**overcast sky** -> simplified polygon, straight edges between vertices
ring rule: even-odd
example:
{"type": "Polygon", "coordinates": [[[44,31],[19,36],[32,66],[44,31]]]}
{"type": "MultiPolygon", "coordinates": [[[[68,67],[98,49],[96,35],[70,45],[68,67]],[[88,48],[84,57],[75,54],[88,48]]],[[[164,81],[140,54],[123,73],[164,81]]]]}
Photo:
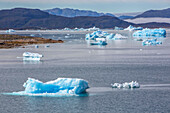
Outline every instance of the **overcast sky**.
{"type": "Polygon", "coordinates": [[[87,10],[91,10],[101,12],[117,13],[134,12],[141,12],[152,9],[161,9],[170,8],[170,0],[0,0],[0,9],[6,9],[18,7],[33,8],[43,9],[60,8],[70,8],[87,10]]]}

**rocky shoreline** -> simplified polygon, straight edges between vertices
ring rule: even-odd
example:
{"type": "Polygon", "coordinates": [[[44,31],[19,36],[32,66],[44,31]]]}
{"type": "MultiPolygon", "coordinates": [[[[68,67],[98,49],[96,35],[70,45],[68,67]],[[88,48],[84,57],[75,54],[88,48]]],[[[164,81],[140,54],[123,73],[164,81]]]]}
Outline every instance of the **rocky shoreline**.
{"type": "Polygon", "coordinates": [[[36,37],[26,36],[14,35],[4,34],[0,34],[0,49],[16,48],[17,47],[24,46],[22,47],[32,44],[39,44],[54,43],[62,43],[65,41],[59,40],[45,39],[46,38],[36,37]]]}

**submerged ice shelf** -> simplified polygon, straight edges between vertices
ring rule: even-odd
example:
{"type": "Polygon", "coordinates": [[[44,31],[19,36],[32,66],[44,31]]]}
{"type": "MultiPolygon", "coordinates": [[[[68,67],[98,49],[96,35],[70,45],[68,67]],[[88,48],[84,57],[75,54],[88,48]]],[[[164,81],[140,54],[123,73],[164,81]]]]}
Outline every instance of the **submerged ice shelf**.
{"type": "Polygon", "coordinates": [[[59,78],[53,81],[46,82],[44,83],[41,81],[37,80],[33,78],[28,78],[28,80],[24,83],[23,87],[25,87],[25,89],[24,91],[14,92],[10,95],[20,95],[37,96],[56,96],[54,95],[61,96],[71,96],[80,95],[86,92],[86,88],[87,89],[89,88],[88,83],[88,82],[82,79],[74,78],[59,78]]]}

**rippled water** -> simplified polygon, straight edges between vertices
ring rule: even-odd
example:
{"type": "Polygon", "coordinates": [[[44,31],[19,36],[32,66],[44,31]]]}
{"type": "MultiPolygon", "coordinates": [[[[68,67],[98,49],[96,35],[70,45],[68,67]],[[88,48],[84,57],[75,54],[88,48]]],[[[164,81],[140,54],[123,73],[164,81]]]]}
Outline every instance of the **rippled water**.
{"type": "Polygon", "coordinates": [[[0,49],[0,80],[1,78],[0,87],[0,112],[3,113],[48,113],[82,113],[87,112],[101,113],[105,112],[109,113],[120,112],[124,113],[129,112],[140,113],[150,113],[161,112],[166,113],[170,112],[170,75],[169,77],[170,69],[170,34],[165,38],[158,39],[164,42],[162,45],[154,46],[142,46],[141,42],[137,42],[130,37],[131,33],[125,32],[120,32],[130,38],[128,40],[118,41],[109,41],[107,46],[88,46],[84,40],[85,34],[35,34],[35,36],[39,36],[47,38],[57,39],[61,39],[66,42],[62,44],[50,44],[49,48],[44,47],[46,44],[36,48],[32,45],[26,48],[6,49],[0,49]],[[88,81],[91,88],[86,91],[88,95],[79,97],[75,96],[67,97],[65,96],[61,97],[38,97],[24,96],[4,95],[1,93],[8,93],[25,90],[22,86],[29,76],[45,82],[51,80],[61,77],[81,78],[88,81]],[[130,89],[112,89],[109,84],[116,82],[131,82],[132,80],[136,80],[141,84],[141,88],[132,90],[130,89]],[[45,55],[41,62],[23,62],[22,59],[16,57],[21,57],[24,51],[37,52],[45,55]]]}

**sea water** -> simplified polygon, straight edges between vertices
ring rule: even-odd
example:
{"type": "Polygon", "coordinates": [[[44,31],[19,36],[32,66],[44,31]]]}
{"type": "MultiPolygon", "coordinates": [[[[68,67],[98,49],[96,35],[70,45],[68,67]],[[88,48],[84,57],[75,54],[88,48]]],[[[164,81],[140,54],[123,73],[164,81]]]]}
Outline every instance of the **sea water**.
{"type": "MultiPolygon", "coordinates": [[[[170,32],[167,32],[167,37],[159,39],[164,43],[158,46],[142,46],[142,42],[138,41],[135,41],[130,32],[126,32],[122,31],[121,34],[129,38],[125,40],[110,41],[107,46],[91,46],[86,43],[84,39],[86,34],[71,34],[67,37],[64,37],[68,34],[34,34],[45,38],[60,39],[66,41],[63,43],[49,44],[50,48],[44,48],[44,45],[39,45],[39,48],[35,48],[31,45],[24,48],[4,49],[0,49],[0,112],[3,113],[55,113],[102,113],[106,112],[111,113],[118,112],[123,113],[130,112],[149,113],[162,112],[166,113],[170,112],[170,75],[169,77],[170,69],[170,32]],[[54,96],[56,97],[48,96],[24,96],[6,95],[3,93],[10,93],[24,90],[22,85],[29,77],[35,78],[45,82],[61,77],[72,78],[81,78],[88,81],[90,87],[87,91],[87,95],[81,96],[54,96]],[[21,57],[24,51],[36,52],[44,55],[42,61],[34,62],[25,62],[21,59],[16,57],[21,57]],[[132,80],[140,83],[140,89],[112,89],[109,84],[119,82],[117,83],[131,82],[132,80]]],[[[20,34],[24,36],[28,34],[20,34]]]]}

